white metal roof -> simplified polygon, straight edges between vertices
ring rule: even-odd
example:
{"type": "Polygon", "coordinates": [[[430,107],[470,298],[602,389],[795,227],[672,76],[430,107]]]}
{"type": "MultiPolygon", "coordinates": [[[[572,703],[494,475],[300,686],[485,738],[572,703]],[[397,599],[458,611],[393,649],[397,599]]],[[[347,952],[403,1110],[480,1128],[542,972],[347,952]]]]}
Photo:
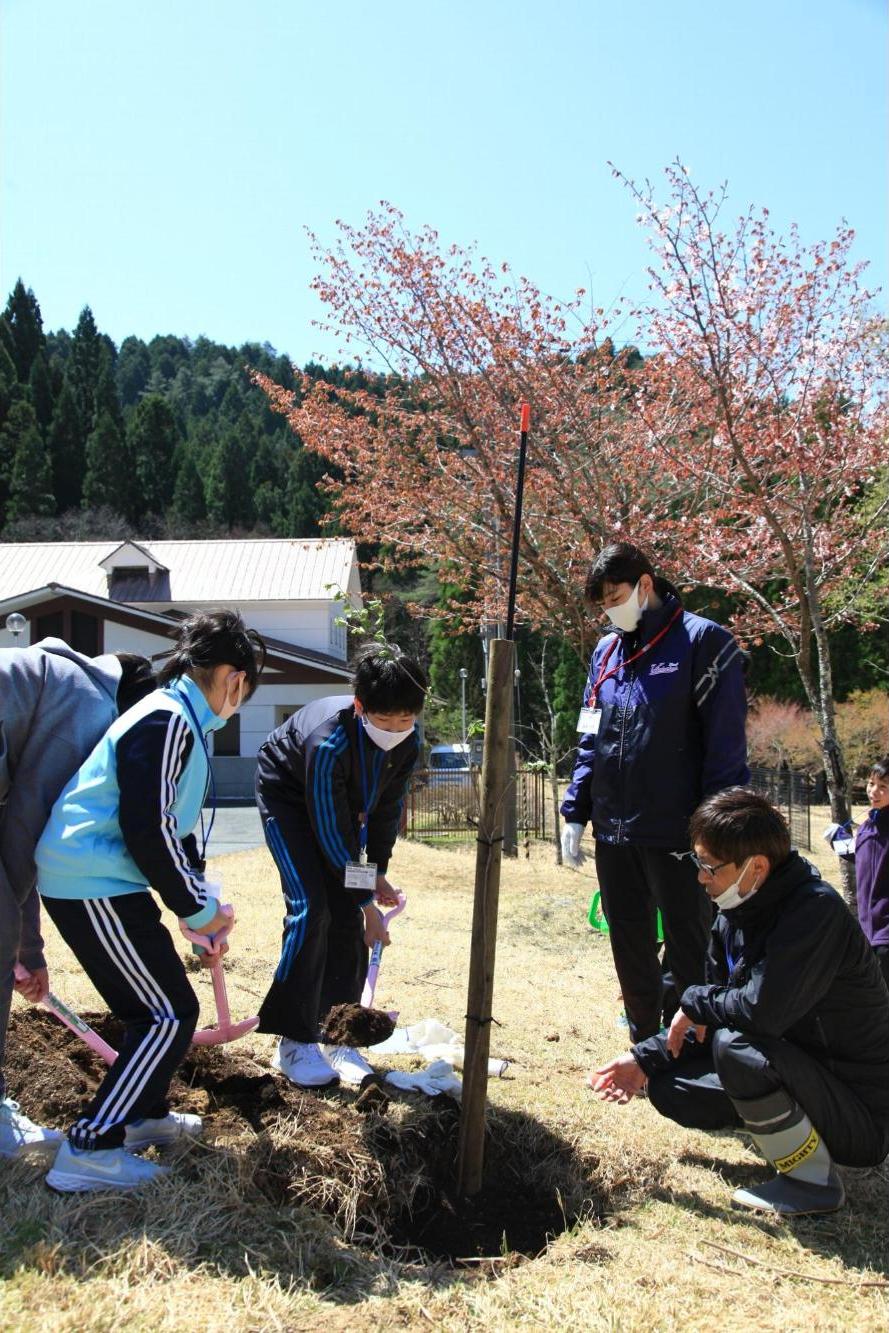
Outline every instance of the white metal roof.
{"type": "MultiPolygon", "coordinates": [[[[158,590],[157,600],[170,604],[332,599],[336,588],[359,593],[354,541],[339,539],[231,539],[196,541],[139,541],[140,546],[169,571],[169,577],[158,590]]],[[[109,596],[108,574],[100,563],[122,546],[120,540],[102,542],[0,543],[0,600],[55,582],[98,596],[109,596]]]]}

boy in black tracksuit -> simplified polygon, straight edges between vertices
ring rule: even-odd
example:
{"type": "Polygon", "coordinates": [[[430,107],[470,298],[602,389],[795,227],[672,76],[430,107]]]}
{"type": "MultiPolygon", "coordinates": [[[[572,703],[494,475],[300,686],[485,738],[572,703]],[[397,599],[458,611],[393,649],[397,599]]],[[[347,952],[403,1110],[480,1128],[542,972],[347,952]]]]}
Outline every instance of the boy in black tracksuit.
{"type": "Polygon", "coordinates": [[[353,1048],[319,1048],[319,1022],[334,1004],[359,1002],[367,970],[369,945],[389,942],[376,904],[392,905],[398,900],[385,875],[398,830],[403,798],[420,750],[415,721],[423,706],[427,679],[418,663],[392,649],[373,646],[357,663],[353,695],[330,696],[307,705],[269,736],[259,752],[256,793],[268,845],[279,871],[286,905],[281,955],[274,979],[260,1010],[260,1030],[279,1034],[282,1039],[272,1063],[296,1085],[313,1088],[338,1081],[360,1082],[371,1068],[353,1048]]]}

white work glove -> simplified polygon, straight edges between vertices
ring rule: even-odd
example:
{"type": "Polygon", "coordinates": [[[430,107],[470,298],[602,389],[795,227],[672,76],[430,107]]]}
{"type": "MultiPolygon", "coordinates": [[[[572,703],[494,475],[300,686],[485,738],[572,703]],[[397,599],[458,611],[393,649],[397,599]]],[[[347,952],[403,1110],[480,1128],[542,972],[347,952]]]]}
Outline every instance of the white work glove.
{"type": "Polygon", "coordinates": [[[855,849],[854,836],[848,824],[844,825],[832,823],[824,830],[823,837],[831,846],[838,858],[846,860],[854,859],[855,849]]]}
{"type": "Polygon", "coordinates": [[[573,823],[565,823],[561,836],[561,845],[563,862],[578,869],[586,858],[585,853],[581,850],[580,843],[584,829],[584,825],[573,823]]]}

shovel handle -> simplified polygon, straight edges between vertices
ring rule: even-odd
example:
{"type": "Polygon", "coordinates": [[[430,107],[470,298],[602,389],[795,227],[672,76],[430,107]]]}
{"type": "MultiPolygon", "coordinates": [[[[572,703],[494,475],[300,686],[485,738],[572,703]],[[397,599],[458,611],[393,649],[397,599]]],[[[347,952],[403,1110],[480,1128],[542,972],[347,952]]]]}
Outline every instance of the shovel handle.
{"type": "MultiPolygon", "coordinates": [[[[380,966],[383,946],[381,942],[377,940],[372,949],[366,979],[361,999],[361,1006],[367,1008],[372,1007],[380,966]]],[[[399,892],[397,904],[382,916],[383,926],[387,927],[392,919],[403,911],[406,905],[406,896],[399,892]]]]}
{"type": "MultiPolygon", "coordinates": [[[[83,1041],[110,1066],[115,1063],[118,1053],[106,1042],[78,1015],[52,992],[48,992],[40,1003],[83,1041]]],[[[31,974],[22,964],[16,963],[14,970],[15,980],[19,982],[28,980],[31,974]]]]}

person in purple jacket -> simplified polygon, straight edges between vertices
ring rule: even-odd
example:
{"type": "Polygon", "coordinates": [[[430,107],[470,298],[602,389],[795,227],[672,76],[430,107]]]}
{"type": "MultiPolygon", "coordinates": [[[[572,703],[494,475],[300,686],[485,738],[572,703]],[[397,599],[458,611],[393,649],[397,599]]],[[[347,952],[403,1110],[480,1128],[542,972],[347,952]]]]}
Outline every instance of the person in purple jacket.
{"type": "Polygon", "coordinates": [[[855,859],[858,920],[878,959],[884,980],[889,988],[889,754],[872,766],[866,787],[870,808],[868,815],[855,832],[853,849],[849,826],[830,825],[825,835],[842,859],[855,859]]]}
{"type": "Polygon", "coordinates": [[[594,649],[578,727],[579,741],[574,772],[561,811],[565,821],[561,845],[566,863],[579,865],[581,835],[587,822],[593,823],[597,879],[631,1038],[636,1043],[659,1032],[662,1021],[669,1024],[683,990],[703,981],[712,911],[687,859],[688,820],[703,798],[729,787],[745,785],[750,779],[746,759],[744,656],[732,635],[716,623],[685,610],[673,585],[655,573],[648,556],[631,543],[616,543],[605,548],[592,565],[584,588],[587,605],[609,617],[611,628],[594,649]],[[665,996],[657,936],[657,910],[662,914],[666,965],[673,982],[665,996]]]}

